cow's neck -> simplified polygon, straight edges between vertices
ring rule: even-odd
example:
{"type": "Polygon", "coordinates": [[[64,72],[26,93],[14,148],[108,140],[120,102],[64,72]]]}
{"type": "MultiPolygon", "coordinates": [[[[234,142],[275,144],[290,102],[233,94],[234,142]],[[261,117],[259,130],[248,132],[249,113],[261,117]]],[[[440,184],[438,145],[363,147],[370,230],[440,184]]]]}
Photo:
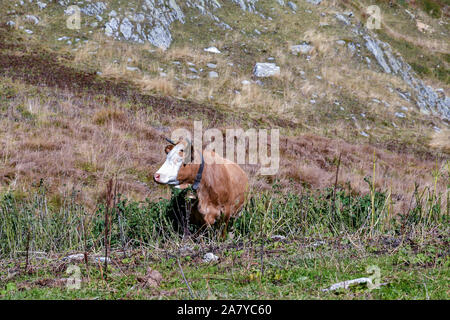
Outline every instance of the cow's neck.
{"type": "Polygon", "coordinates": [[[191,163],[186,165],[186,166],[181,167],[178,174],[178,181],[179,181],[181,185],[187,184],[191,184],[194,190],[197,190],[200,184],[203,174],[205,164],[204,159],[202,154],[201,160],[201,164],[195,164],[191,163]]]}
{"type": "Polygon", "coordinates": [[[202,153],[201,156],[201,163],[199,166],[199,168],[195,177],[194,182],[192,188],[195,190],[197,190],[200,184],[202,177],[204,166],[205,164],[204,159],[202,153]]]}

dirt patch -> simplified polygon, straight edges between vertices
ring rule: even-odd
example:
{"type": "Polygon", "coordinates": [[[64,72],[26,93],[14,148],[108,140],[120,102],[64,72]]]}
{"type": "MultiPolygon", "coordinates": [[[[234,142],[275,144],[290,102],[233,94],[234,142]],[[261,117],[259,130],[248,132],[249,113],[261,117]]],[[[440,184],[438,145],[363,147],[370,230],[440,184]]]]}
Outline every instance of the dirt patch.
{"type": "Polygon", "coordinates": [[[129,82],[117,80],[113,81],[102,78],[93,72],[78,70],[70,66],[71,56],[61,57],[54,53],[38,48],[27,48],[19,42],[12,43],[11,30],[3,25],[0,29],[0,52],[0,75],[24,82],[36,86],[44,86],[66,90],[77,94],[114,96],[132,103],[152,107],[155,112],[162,112],[171,114],[192,116],[192,114],[205,114],[211,122],[223,121],[224,116],[215,108],[190,101],[177,99],[169,97],[161,97],[143,94],[139,93],[137,88],[129,82]],[[7,50],[19,51],[21,54],[4,53],[7,50]],[[69,63],[63,65],[62,60],[69,63]]]}

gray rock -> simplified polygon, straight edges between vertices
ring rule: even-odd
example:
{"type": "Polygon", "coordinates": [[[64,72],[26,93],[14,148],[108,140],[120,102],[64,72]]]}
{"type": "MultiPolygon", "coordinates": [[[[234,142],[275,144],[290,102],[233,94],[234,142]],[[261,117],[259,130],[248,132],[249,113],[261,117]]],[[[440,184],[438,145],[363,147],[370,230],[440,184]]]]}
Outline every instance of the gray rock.
{"type": "Polygon", "coordinates": [[[131,38],[133,30],[133,24],[128,20],[130,19],[126,18],[122,20],[122,22],[119,27],[120,31],[125,39],[128,40],[131,38]]]}
{"type": "Polygon", "coordinates": [[[405,118],[406,116],[404,113],[400,112],[396,112],[394,115],[399,118],[405,118]]]}
{"type": "Polygon", "coordinates": [[[249,12],[256,13],[257,12],[255,6],[255,5],[258,0],[231,0],[235,3],[238,4],[243,11],[247,11],[249,12]]]}
{"type": "Polygon", "coordinates": [[[211,63],[207,63],[207,67],[213,69],[214,69],[218,66],[215,64],[211,63]]]}
{"type": "Polygon", "coordinates": [[[101,2],[96,2],[92,3],[88,3],[84,6],[80,8],[80,11],[85,14],[89,16],[93,16],[102,15],[105,10],[106,10],[106,6],[105,3],[101,2]]]}
{"type": "Polygon", "coordinates": [[[354,54],[356,50],[356,48],[354,44],[355,43],[349,42],[347,45],[348,48],[352,54],[354,54]]]}
{"type": "Polygon", "coordinates": [[[346,25],[350,25],[351,24],[347,17],[346,17],[343,15],[338,13],[338,14],[335,15],[336,19],[342,22],[346,25]]]}
{"type": "Polygon", "coordinates": [[[207,47],[209,48],[204,48],[204,51],[207,52],[219,54],[221,53],[220,50],[215,47],[207,47]]]}
{"type": "Polygon", "coordinates": [[[217,78],[219,77],[218,73],[214,71],[211,71],[208,73],[208,77],[211,78],[217,78]]]}
{"type": "MultiPolygon", "coordinates": [[[[360,284],[364,284],[375,285],[373,284],[372,284],[372,280],[373,279],[364,277],[365,278],[359,278],[351,280],[341,282],[333,284],[333,285],[328,288],[324,289],[322,289],[323,292],[334,291],[340,289],[348,289],[353,286],[356,285],[360,284]]],[[[386,283],[381,283],[378,285],[386,285],[386,283]]]]}
{"type": "MultiPolygon", "coordinates": [[[[425,114],[429,114],[432,113],[439,116],[444,119],[450,119],[450,99],[444,95],[439,96],[431,87],[425,85],[422,80],[418,79],[410,65],[403,61],[403,60],[400,56],[395,57],[389,45],[367,34],[362,35],[366,42],[366,48],[369,50],[383,70],[384,72],[394,74],[400,76],[413,91],[415,96],[415,101],[420,111],[425,114]]],[[[402,93],[397,90],[398,94],[407,101],[410,101],[411,95],[408,93],[402,93]]],[[[363,29],[358,32],[364,33],[363,29]]]]}
{"type": "Polygon", "coordinates": [[[147,40],[153,45],[162,49],[165,50],[169,47],[172,41],[172,37],[170,31],[162,26],[157,26],[151,30],[147,36],[147,40]]]}
{"type": "Polygon", "coordinates": [[[310,53],[313,49],[313,46],[305,42],[302,42],[304,43],[298,45],[294,45],[290,47],[291,52],[296,55],[301,54],[306,54],[310,53]]]}
{"type": "Polygon", "coordinates": [[[321,0],[305,0],[309,3],[314,5],[318,5],[323,1],[321,0]]]}
{"type": "Polygon", "coordinates": [[[6,25],[11,27],[15,26],[15,22],[13,21],[8,21],[6,24],[6,25]]]}
{"type": "Polygon", "coordinates": [[[37,4],[40,10],[44,10],[42,9],[46,8],[47,4],[42,2],[39,2],[38,0],[37,4]]]}
{"type": "Polygon", "coordinates": [[[109,263],[111,263],[112,260],[108,257],[106,258],[103,256],[99,257],[93,257],[92,260],[94,263],[104,263],[105,261],[105,260],[109,263]]]}
{"type": "Polygon", "coordinates": [[[287,6],[294,11],[298,10],[297,9],[297,5],[294,3],[290,1],[287,3],[287,6]]]}
{"type": "Polygon", "coordinates": [[[203,258],[203,261],[206,263],[217,261],[218,261],[219,257],[210,252],[208,253],[206,253],[203,258]]]}
{"type": "Polygon", "coordinates": [[[32,15],[25,15],[25,20],[30,22],[36,25],[39,23],[39,19],[36,16],[32,15]]]}
{"type": "Polygon", "coordinates": [[[115,18],[113,18],[105,24],[105,34],[109,36],[113,36],[117,31],[119,27],[119,20],[115,18]]]}
{"type": "Polygon", "coordinates": [[[328,244],[324,241],[322,240],[318,240],[320,241],[317,241],[311,244],[310,246],[315,247],[317,247],[322,246],[328,244]]]}
{"type": "Polygon", "coordinates": [[[61,259],[64,261],[75,262],[80,262],[84,260],[84,254],[82,253],[78,254],[73,254],[65,257],[61,259]]]}
{"type": "Polygon", "coordinates": [[[369,36],[370,35],[367,35],[363,37],[366,41],[366,47],[374,56],[377,61],[386,73],[391,73],[391,70],[384,57],[384,53],[382,49],[380,47],[377,41],[369,36]]]}
{"type": "Polygon", "coordinates": [[[280,68],[278,65],[277,67],[275,63],[256,63],[253,70],[253,74],[257,77],[268,77],[280,74],[280,68]]]}
{"type": "Polygon", "coordinates": [[[284,6],[285,5],[284,0],[276,0],[277,2],[280,6],[284,6]]]}
{"type": "Polygon", "coordinates": [[[365,137],[369,137],[370,135],[363,131],[362,131],[359,133],[365,137]]]}

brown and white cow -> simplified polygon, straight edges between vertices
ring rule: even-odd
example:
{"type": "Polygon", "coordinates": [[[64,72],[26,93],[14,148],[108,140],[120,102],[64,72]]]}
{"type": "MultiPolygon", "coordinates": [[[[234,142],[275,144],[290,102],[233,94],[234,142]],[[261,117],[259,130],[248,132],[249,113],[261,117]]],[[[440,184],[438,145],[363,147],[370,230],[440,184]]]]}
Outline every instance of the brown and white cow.
{"type": "MultiPolygon", "coordinates": [[[[245,172],[235,163],[219,156],[212,151],[202,151],[201,159],[200,163],[194,163],[190,162],[194,152],[189,139],[181,139],[177,144],[173,143],[166,146],[165,151],[167,155],[165,163],[161,167],[154,175],[154,179],[156,183],[172,185],[177,188],[184,189],[191,185],[193,189],[197,191],[198,205],[191,211],[191,222],[201,225],[205,225],[209,226],[215,223],[222,215],[226,224],[224,231],[224,237],[228,225],[229,219],[238,215],[243,206],[248,188],[248,178],[245,172]]],[[[197,157],[201,154],[197,151],[197,157]]]]}

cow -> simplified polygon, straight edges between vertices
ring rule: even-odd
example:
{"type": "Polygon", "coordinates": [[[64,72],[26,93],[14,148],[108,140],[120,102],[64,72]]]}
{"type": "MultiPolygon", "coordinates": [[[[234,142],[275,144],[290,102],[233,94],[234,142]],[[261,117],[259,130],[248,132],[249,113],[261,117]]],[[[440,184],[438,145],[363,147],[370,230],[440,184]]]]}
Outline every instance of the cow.
{"type": "Polygon", "coordinates": [[[222,236],[225,238],[229,220],[239,214],[245,201],[248,190],[248,178],[246,173],[241,169],[239,165],[227,159],[222,158],[212,151],[202,150],[201,153],[193,148],[188,138],[182,138],[176,143],[166,138],[171,143],[165,147],[166,159],[164,163],[159,170],[155,173],[153,178],[156,183],[169,185],[180,189],[184,189],[191,186],[196,193],[198,201],[196,206],[193,207],[190,218],[190,222],[201,226],[211,226],[222,217],[225,222],[225,226],[222,236]],[[201,160],[196,163],[190,162],[194,157],[194,152],[198,155],[201,160]]]}

